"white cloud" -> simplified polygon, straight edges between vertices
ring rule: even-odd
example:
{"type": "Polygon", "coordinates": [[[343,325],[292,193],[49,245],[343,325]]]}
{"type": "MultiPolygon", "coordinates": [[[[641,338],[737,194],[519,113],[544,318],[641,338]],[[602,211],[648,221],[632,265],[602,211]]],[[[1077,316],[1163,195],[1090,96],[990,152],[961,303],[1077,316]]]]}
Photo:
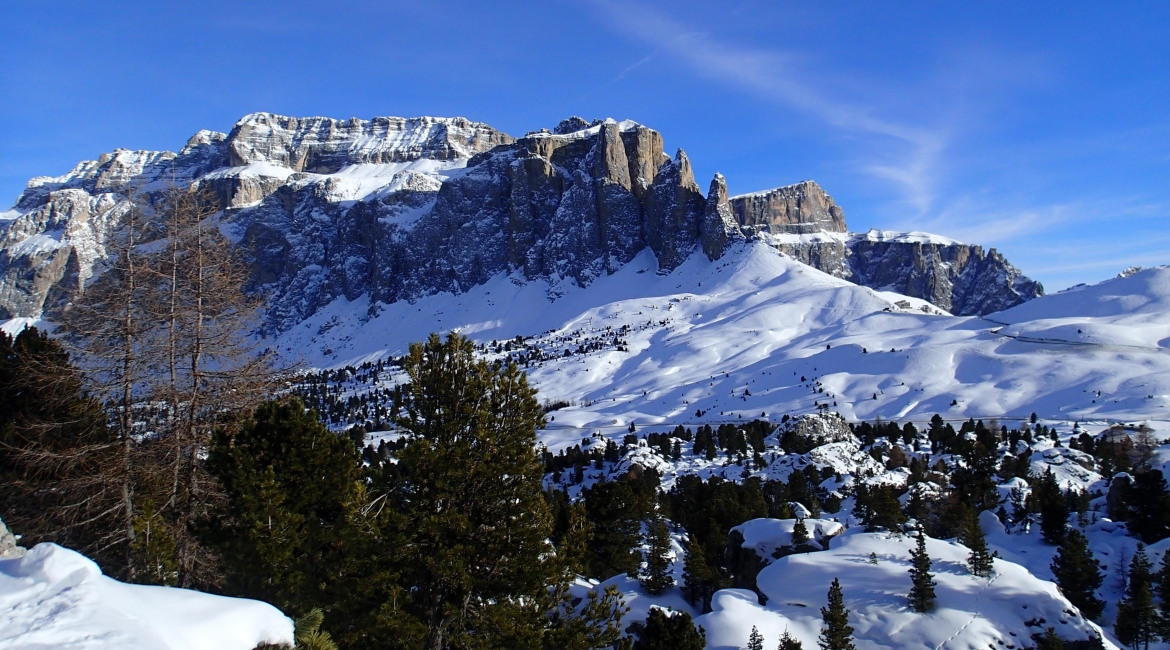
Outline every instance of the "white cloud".
{"type": "Polygon", "coordinates": [[[731,85],[765,100],[803,112],[850,136],[861,136],[874,141],[861,144],[861,148],[868,149],[872,159],[858,162],[859,170],[897,186],[905,202],[921,213],[926,213],[934,203],[938,172],[943,165],[941,157],[952,139],[946,127],[930,127],[885,118],[863,102],[838,99],[810,78],[816,76],[797,53],[777,50],[751,48],[717,39],[704,32],[698,32],[674,19],[641,4],[608,0],[593,0],[612,29],[637,39],[685,63],[696,73],[714,81],[731,85]]]}

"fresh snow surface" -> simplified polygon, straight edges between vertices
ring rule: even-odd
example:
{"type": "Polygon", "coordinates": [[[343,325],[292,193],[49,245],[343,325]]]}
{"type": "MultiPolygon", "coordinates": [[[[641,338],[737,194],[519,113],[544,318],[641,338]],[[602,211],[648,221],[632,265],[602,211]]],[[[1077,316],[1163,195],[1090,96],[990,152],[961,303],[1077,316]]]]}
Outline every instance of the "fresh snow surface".
{"type": "MultiPolygon", "coordinates": [[[[746,522],[730,530],[740,532],[744,539],[742,547],[753,549],[760,558],[770,558],[777,549],[791,545],[796,519],[787,519],[757,518],[746,522]]],[[[803,520],[811,541],[823,546],[834,536],[842,533],[844,529],[840,523],[831,520],[807,518],[803,520]]]]}
{"type": "Polygon", "coordinates": [[[852,421],[882,418],[924,423],[936,412],[952,422],[970,417],[1018,422],[1034,412],[1050,423],[1147,421],[1159,431],[1170,417],[1170,310],[1166,299],[1170,268],[1152,269],[1079,290],[1043,297],[986,318],[937,315],[896,307],[898,294],[877,292],[828,275],[788,258],[762,242],[737,245],[715,263],[698,252],[671,273],[660,275],[650,252],[582,289],[567,281],[553,286],[502,275],[463,294],[445,293],[389,305],[339,300],[270,343],[273,348],[312,367],[338,367],[405,353],[409,342],[422,340],[431,332],[458,330],[480,342],[505,341],[521,335],[551,358],[526,367],[542,399],[569,401],[573,405],[555,412],[542,440],[554,451],[595,432],[618,434],[631,424],[666,428],[813,412],[820,404],[852,421]],[[1069,343],[1069,339],[1021,334],[1055,319],[1075,318],[1097,338],[1069,343]],[[595,349],[577,353],[587,343],[595,349]]]}
{"type": "Polygon", "coordinates": [[[261,643],[293,644],[293,622],[272,606],[258,601],[224,597],[176,588],[124,584],[103,575],[96,564],[78,553],[50,543],[41,543],[20,558],[0,560],[0,650],[66,649],[73,650],[251,650],[261,643]]]}
{"type": "MultiPolygon", "coordinates": [[[[682,597],[680,585],[685,557],[685,532],[673,533],[671,559],[676,585],[657,597],[644,593],[637,580],[622,574],[599,584],[617,586],[631,610],[622,625],[644,620],[653,606],[691,614],[704,630],[711,650],[737,650],[746,646],[753,625],[763,634],[766,648],[774,647],[786,629],[807,648],[815,648],[822,625],[820,610],[826,603],[829,586],[835,577],[840,581],[858,649],[905,648],[937,650],[967,648],[1002,648],[1009,650],[1034,647],[1032,636],[1052,626],[1065,641],[1101,637],[1106,650],[1119,648],[1099,626],[1084,618],[1059,592],[1047,567],[1056,548],[1039,543],[1039,533],[1008,536],[989,512],[981,520],[992,548],[1003,554],[1017,538],[1023,547],[1039,551],[1031,558],[1014,552],[994,561],[994,572],[990,579],[974,577],[965,566],[970,549],[954,541],[926,538],[927,553],[932,559],[931,572],[936,583],[936,611],[919,615],[908,607],[910,555],[916,539],[912,536],[882,532],[868,533],[858,526],[847,529],[833,520],[805,519],[805,525],[817,541],[826,542],[829,550],[795,554],[772,560],[773,550],[790,544],[795,520],[754,519],[736,528],[745,536],[744,547],[753,549],[767,564],[755,579],[761,596],[747,589],[722,589],[713,596],[711,613],[701,615],[682,597]],[[995,542],[1008,544],[1003,550],[995,542]]],[[[1095,550],[1115,551],[1132,557],[1134,539],[1122,536],[1110,548],[1108,533],[1089,533],[1095,550]]],[[[582,597],[593,584],[581,582],[573,590],[582,597]]],[[[1159,553],[1150,553],[1156,564],[1159,553]]]]}
{"type": "MultiPolygon", "coordinates": [[[[819,609],[825,605],[831,579],[839,577],[859,650],[882,648],[1025,648],[1034,646],[1031,635],[1053,626],[1064,640],[1086,639],[1100,634],[1100,628],[1080,615],[1051,582],[1036,578],[1024,566],[1001,559],[995,561],[994,573],[989,580],[972,576],[965,566],[969,550],[958,543],[927,538],[927,551],[933,561],[932,571],[936,582],[937,610],[926,615],[911,611],[905,598],[911,588],[909,552],[915,543],[913,536],[863,532],[858,526],[830,539],[828,551],[786,556],[761,570],[756,582],[767,602],[763,606],[754,592],[732,588],[715,593],[711,612],[696,619],[706,630],[709,649],[728,650],[746,647],[748,632],[754,624],[765,637],[765,647],[773,647],[786,628],[808,648],[815,648],[822,623],[819,609]]],[[[1117,648],[1106,638],[1105,648],[1117,648]]]]}

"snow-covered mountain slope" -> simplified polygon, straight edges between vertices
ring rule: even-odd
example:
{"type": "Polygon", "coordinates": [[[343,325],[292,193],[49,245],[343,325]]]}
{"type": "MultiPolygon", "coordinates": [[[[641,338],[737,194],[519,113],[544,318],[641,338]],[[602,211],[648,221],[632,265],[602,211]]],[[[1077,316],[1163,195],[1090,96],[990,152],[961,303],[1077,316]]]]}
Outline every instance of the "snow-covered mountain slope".
{"type": "Polygon", "coordinates": [[[1139,271],[1089,286],[1081,285],[1050,296],[1033,304],[1023,304],[993,315],[987,319],[1007,324],[998,332],[1002,335],[1074,345],[1131,347],[1137,350],[1170,350],[1170,268],[1159,267],[1139,271]]]}
{"type": "Polygon", "coordinates": [[[125,584],[104,576],[94,562],[77,553],[51,543],[41,543],[20,557],[0,560],[0,649],[54,648],[76,650],[110,650],[132,648],[139,650],[251,650],[264,643],[293,645],[293,622],[271,605],[257,601],[211,595],[183,589],[125,584]]]}
{"type": "Polygon", "coordinates": [[[616,432],[631,425],[658,427],[747,420],[828,409],[855,421],[878,417],[923,422],[937,412],[947,419],[1024,419],[1034,412],[1048,420],[1170,420],[1170,351],[1160,331],[1170,319],[1159,297],[1170,282],[1170,268],[1157,268],[1090,288],[1037,299],[1018,309],[987,318],[947,316],[922,301],[862,287],[814,270],[757,241],[734,246],[715,263],[698,253],[668,274],[658,274],[654,258],[647,254],[587,287],[527,283],[502,275],[462,294],[440,294],[387,306],[365,322],[350,316],[367,305],[338,301],[274,340],[282,354],[303,355],[310,366],[336,367],[404,353],[407,344],[433,331],[457,330],[488,344],[526,337],[498,353],[523,362],[544,399],[571,403],[554,414],[545,438],[551,447],[576,441],[593,431],[616,432]],[[1016,329],[1051,321],[1050,314],[1079,319],[1081,328],[1102,338],[1077,346],[1035,337],[1014,337],[1002,323],[1012,319],[1016,329]],[[1113,303],[1141,302],[1139,313],[1107,312],[1088,296],[1114,295],[1113,303]],[[1085,296],[1084,316],[1073,317],[1078,296],[1085,296]]]}

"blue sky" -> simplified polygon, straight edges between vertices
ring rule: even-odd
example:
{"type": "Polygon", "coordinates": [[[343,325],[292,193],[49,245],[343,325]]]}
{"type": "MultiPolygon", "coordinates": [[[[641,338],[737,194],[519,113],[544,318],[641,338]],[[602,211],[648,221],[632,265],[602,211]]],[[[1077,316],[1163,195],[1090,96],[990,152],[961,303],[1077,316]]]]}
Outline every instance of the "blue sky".
{"type": "Polygon", "coordinates": [[[461,115],[519,135],[574,115],[636,120],[662,132],[668,149],[685,148],[705,189],[716,170],[725,174],[734,194],[815,178],[838,200],[853,231],[874,228],[930,231],[1001,250],[1015,265],[1053,290],[1106,278],[1129,266],[1170,264],[1170,7],[1159,3],[793,3],[727,0],[718,3],[593,0],[526,2],[271,2],[97,3],[8,0],[0,9],[0,200],[9,206],[30,176],[59,173],[115,147],[176,150],[199,128],[227,131],[239,117],[254,111],[338,117],[461,115]]]}

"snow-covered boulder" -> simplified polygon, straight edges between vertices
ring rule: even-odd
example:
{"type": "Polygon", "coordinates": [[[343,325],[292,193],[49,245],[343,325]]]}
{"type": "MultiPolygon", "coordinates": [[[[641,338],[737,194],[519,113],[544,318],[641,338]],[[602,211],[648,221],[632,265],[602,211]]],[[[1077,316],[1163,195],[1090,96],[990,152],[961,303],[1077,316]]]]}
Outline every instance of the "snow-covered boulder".
{"type": "Polygon", "coordinates": [[[854,438],[847,440],[825,444],[812,449],[806,454],[789,454],[777,457],[766,469],[766,477],[773,480],[787,480],[793,471],[801,470],[810,465],[816,466],[818,470],[830,469],[835,473],[843,477],[842,486],[850,485],[853,479],[880,475],[886,471],[884,466],[860,448],[860,443],[854,438]]]}
{"type": "Polygon", "coordinates": [[[293,622],[273,606],[258,601],[225,597],[176,588],[125,584],[103,575],[97,564],[80,554],[51,543],[39,544],[21,557],[0,560],[0,649],[67,648],[74,650],[251,650],[261,644],[293,644],[293,622]]]}
{"type": "Polygon", "coordinates": [[[0,519],[0,559],[8,559],[21,557],[25,553],[25,549],[17,545],[18,538],[9,531],[3,521],[0,519]]]}
{"type": "Polygon", "coordinates": [[[851,429],[845,419],[836,413],[818,412],[804,415],[786,422],[782,428],[786,432],[791,432],[812,442],[813,446],[817,446],[829,443],[853,440],[855,439],[851,429]]]}
{"type": "MultiPolygon", "coordinates": [[[[1037,578],[1020,565],[996,559],[991,579],[973,577],[966,568],[968,549],[960,544],[927,538],[927,551],[932,558],[938,609],[925,615],[913,612],[905,599],[912,585],[908,571],[914,537],[879,533],[865,533],[856,527],[831,539],[829,551],[785,556],[762,570],[757,577],[758,588],[768,599],[762,606],[753,592],[742,590],[722,590],[712,600],[712,611],[696,621],[706,629],[709,648],[744,648],[753,624],[765,636],[765,647],[772,647],[786,629],[808,648],[815,648],[822,623],[819,608],[825,605],[828,588],[834,578],[840,579],[858,649],[881,648],[1033,648],[1033,635],[1052,627],[1065,640],[1083,640],[1101,635],[1099,627],[1080,616],[1053,583],[1037,578]]],[[[1105,638],[1104,648],[1117,648],[1105,638]]]]}
{"type": "Polygon", "coordinates": [[[1058,484],[1065,490],[1071,489],[1081,491],[1089,490],[1096,484],[1103,481],[1101,475],[1091,469],[1095,466],[1093,457],[1085,452],[1064,447],[1053,447],[1034,452],[1030,458],[1030,471],[1036,475],[1042,475],[1051,470],[1058,484]]]}

